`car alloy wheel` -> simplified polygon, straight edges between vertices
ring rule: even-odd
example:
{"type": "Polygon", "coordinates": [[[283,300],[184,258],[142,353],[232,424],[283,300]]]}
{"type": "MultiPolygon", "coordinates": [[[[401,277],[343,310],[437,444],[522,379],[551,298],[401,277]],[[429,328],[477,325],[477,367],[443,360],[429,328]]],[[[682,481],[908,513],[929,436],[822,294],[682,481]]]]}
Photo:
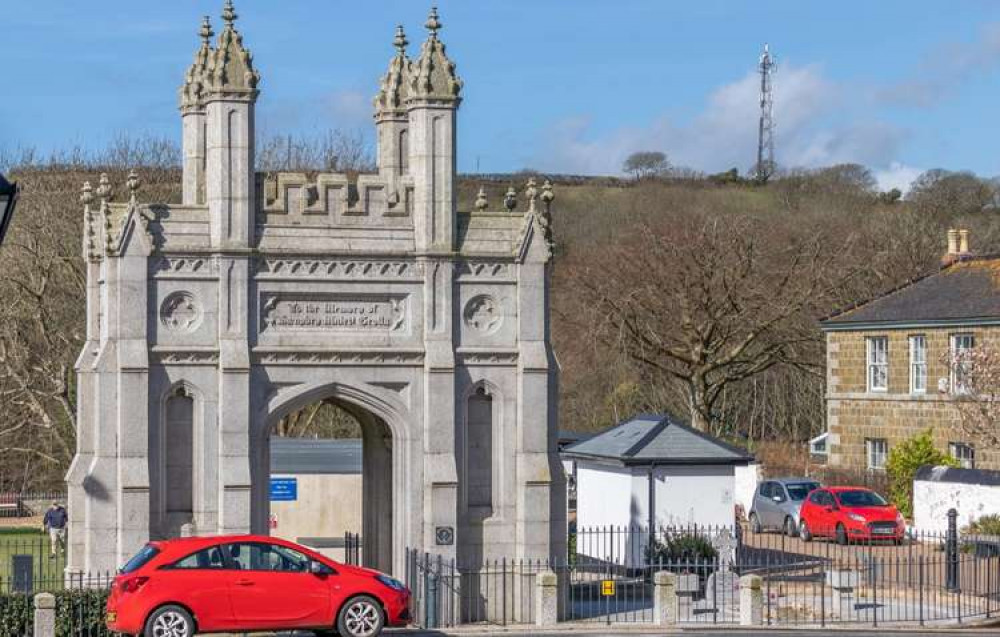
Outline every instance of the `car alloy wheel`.
{"type": "Polygon", "coordinates": [[[174,606],[169,606],[158,610],[150,620],[146,632],[146,637],[192,637],[194,633],[192,620],[189,614],[181,608],[174,606]]]}
{"type": "Polygon", "coordinates": [[[805,521],[803,519],[800,523],[799,534],[800,537],[803,541],[807,542],[811,541],[812,537],[810,532],[805,521]]]}
{"type": "Polygon", "coordinates": [[[787,517],[784,526],[785,535],[789,537],[796,537],[797,531],[794,521],[791,517],[787,517]]]}
{"type": "Polygon", "coordinates": [[[382,612],[377,602],[370,597],[365,596],[352,599],[342,610],[339,624],[341,633],[346,636],[353,637],[372,637],[381,631],[383,622],[382,612]]]}
{"type": "Polygon", "coordinates": [[[757,534],[762,532],[762,527],[760,523],[759,519],[755,513],[751,513],[749,517],[750,528],[752,533],[757,534]]]}
{"type": "Polygon", "coordinates": [[[842,524],[838,524],[836,530],[836,540],[839,545],[848,545],[848,538],[846,529],[842,524]]]}

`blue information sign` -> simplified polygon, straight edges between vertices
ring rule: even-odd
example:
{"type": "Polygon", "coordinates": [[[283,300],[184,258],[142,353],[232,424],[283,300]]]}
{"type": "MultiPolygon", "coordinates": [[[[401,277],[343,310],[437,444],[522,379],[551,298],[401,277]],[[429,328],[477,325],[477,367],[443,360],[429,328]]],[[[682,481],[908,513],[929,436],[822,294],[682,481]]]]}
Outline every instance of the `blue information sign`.
{"type": "Polygon", "coordinates": [[[271,478],[270,483],[270,501],[297,501],[297,478],[271,478]]]}

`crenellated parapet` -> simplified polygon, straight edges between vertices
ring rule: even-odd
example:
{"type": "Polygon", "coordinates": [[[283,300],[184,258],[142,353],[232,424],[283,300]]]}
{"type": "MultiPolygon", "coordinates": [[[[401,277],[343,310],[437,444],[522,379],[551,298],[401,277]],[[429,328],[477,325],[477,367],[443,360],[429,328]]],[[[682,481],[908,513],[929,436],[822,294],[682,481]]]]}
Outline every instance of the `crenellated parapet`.
{"type": "Polygon", "coordinates": [[[261,203],[258,224],[332,225],[339,224],[360,224],[412,226],[411,215],[413,186],[412,179],[401,179],[395,188],[381,175],[359,175],[352,183],[345,174],[321,173],[311,176],[304,173],[278,173],[257,176],[258,199],[261,203]]]}

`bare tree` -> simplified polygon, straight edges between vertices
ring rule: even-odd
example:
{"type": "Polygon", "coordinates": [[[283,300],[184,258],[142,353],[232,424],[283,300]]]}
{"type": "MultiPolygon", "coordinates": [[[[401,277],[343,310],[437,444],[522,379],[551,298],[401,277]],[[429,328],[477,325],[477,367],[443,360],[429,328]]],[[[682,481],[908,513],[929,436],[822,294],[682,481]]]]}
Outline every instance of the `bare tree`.
{"type": "Polygon", "coordinates": [[[984,344],[965,351],[948,354],[948,362],[952,377],[951,385],[949,391],[959,415],[959,426],[964,434],[986,448],[996,448],[1000,443],[1000,351],[984,344]]]}
{"type": "Polygon", "coordinates": [[[655,226],[643,225],[628,239],[588,258],[589,265],[581,265],[571,282],[588,311],[589,324],[603,342],[619,348],[651,374],[667,377],[683,395],[692,424],[701,431],[718,432],[727,391],[779,365],[815,375],[822,374],[822,340],[813,321],[827,306],[836,288],[851,274],[851,266],[839,271],[832,263],[845,253],[846,246],[827,245],[822,237],[784,242],[765,226],[744,217],[726,219],[675,216],[655,226]]]}

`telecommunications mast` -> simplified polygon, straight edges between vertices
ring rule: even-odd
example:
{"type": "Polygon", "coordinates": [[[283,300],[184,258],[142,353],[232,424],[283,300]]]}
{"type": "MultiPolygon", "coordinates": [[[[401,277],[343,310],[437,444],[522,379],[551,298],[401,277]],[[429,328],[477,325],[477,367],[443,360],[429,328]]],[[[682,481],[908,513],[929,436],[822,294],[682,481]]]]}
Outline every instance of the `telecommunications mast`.
{"type": "Polygon", "coordinates": [[[758,182],[764,183],[773,175],[776,165],[774,157],[774,131],[773,108],[772,75],[775,70],[775,60],[770,54],[768,44],[765,43],[759,62],[759,71],[761,79],[760,90],[760,113],[757,158],[755,173],[755,177],[758,182]]]}

